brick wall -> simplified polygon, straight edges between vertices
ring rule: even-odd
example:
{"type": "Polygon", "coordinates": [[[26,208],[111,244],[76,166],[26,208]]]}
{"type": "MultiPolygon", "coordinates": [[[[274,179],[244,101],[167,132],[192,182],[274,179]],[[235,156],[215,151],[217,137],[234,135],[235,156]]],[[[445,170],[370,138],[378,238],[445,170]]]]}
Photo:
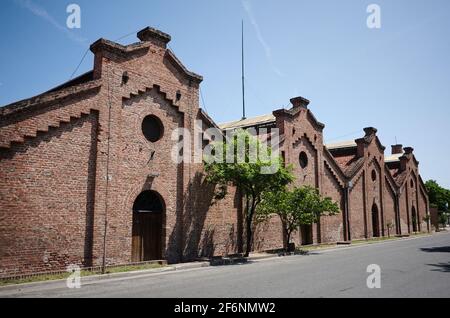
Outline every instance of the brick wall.
{"type": "Polygon", "coordinates": [[[93,207],[95,196],[95,172],[97,144],[96,136],[98,115],[93,112],[52,129],[47,133],[38,134],[36,138],[29,138],[23,143],[14,145],[9,149],[0,151],[1,168],[0,181],[0,273],[40,271],[63,268],[70,263],[83,265],[90,263],[91,255],[93,220],[93,207]]]}
{"type": "Polygon", "coordinates": [[[399,212],[400,216],[400,221],[401,233],[402,235],[409,234],[409,218],[408,213],[407,196],[405,191],[403,191],[400,196],[399,198],[400,206],[399,212]]]}
{"type": "Polygon", "coordinates": [[[340,185],[333,174],[330,168],[327,167],[323,170],[325,171],[323,181],[323,190],[322,195],[326,197],[330,197],[331,199],[339,204],[341,212],[339,214],[332,216],[326,216],[321,218],[321,226],[322,242],[336,242],[344,240],[343,213],[344,210],[343,205],[343,191],[340,185]]]}
{"type": "Polygon", "coordinates": [[[396,233],[396,229],[395,224],[396,226],[395,207],[395,197],[392,190],[388,184],[388,183],[385,179],[384,198],[384,208],[385,214],[384,212],[385,226],[385,235],[395,235],[396,233]],[[388,228],[387,228],[389,223],[393,226],[389,229],[389,234],[388,232],[388,228]]]}
{"type": "Polygon", "coordinates": [[[353,188],[351,189],[349,197],[350,215],[350,219],[351,239],[360,239],[365,237],[365,215],[364,217],[365,212],[364,189],[364,173],[361,173],[360,175],[354,182],[353,188]]]}

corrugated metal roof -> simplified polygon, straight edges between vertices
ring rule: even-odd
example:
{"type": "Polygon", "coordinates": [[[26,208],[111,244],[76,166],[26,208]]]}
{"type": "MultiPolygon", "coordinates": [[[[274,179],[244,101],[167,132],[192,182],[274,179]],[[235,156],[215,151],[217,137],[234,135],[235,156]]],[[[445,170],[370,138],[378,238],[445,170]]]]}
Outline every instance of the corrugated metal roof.
{"type": "Polygon", "coordinates": [[[226,130],[247,127],[264,124],[270,123],[275,121],[275,116],[271,114],[266,114],[268,115],[263,115],[245,119],[244,120],[240,120],[224,123],[218,125],[220,129],[226,130]]]}
{"type": "Polygon", "coordinates": [[[325,145],[329,150],[347,148],[352,148],[357,146],[356,142],[353,140],[349,140],[351,141],[344,141],[333,143],[327,144],[325,145]]]}
{"type": "Polygon", "coordinates": [[[388,156],[386,156],[384,161],[387,163],[390,162],[395,162],[400,160],[399,158],[405,154],[403,153],[399,153],[401,154],[396,154],[388,156]]]}

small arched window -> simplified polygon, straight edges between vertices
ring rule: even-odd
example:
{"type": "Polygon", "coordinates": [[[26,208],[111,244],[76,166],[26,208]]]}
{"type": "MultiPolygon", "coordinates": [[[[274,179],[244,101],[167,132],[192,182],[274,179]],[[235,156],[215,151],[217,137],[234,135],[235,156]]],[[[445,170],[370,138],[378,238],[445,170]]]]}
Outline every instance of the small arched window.
{"type": "Polygon", "coordinates": [[[376,181],[377,177],[377,174],[375,170],[372,170],[371,177],[372,177],[372,181],[376,181]]]}
{"type": "Polygon", "coordinates": [[[299,163],[302,169],[306,168],[308,164],[308,158],[306,153],[305,152],[301,152],[299,156],[299,163]]]}

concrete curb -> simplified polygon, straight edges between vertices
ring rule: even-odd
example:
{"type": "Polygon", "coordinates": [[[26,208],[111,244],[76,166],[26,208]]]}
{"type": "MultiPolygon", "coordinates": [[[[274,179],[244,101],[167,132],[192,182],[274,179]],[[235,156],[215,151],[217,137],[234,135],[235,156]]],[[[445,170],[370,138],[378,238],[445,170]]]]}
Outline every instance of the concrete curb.
{"type": "Polygon", "coordinates": [[[172,267],[176,270],[181,270],[197,268],[208,267],[210,266],[210,262],[208,261],[201,261],[197,262],[193,262],[176,264],[170,265],[172,267]]]}
{"type": "Polygon", "coordinates": [[[216,259],[212,259],[210,262],[210,266],[219,266],[232,265],[249,263],[267,259],[276,258],[283,256],[283,255],[268,253],[259,253],[252,255],[251,255],[247,258],[238,256],[232,257],[224,257],[216,259]]]}
{"type": "Polygon", "coordinates": [[[408,236],[395,238],[387,240],[377,241],[370,241],[352,244],[346,245],[342,245],[333,247],[325,248],[319,248],[306,251],[307,253],[320,252],[334,251],[338,250],[356,248],[367,246],[380,245],[389,243],[393,242],[404,241],[413,240],[415,239],[431,237],[437,233],[433,234],[430,234],[414,236],[408,236]]]}
{"type": "Polygon", "coordinates": [[[248,259],[248,261],[253,262],[251,261],[256,261],[268,259],[283,257],[285,255],[272,254],[268,254],[266,255],[250,256],[248,259]]]}
{"type": "MultiPolygon", "coordinates": [[[[145,275],[158,274],[162,273],[186,270],[199,268],[206,267],[210,266],[209,262],[193,262],[191,263],[183,263],[170,265],[159,268],[143,270],[124,272],[94,275],[89,276],[81,277],[81,283],[88,283],[110,279],[117,279],[145,275]]],[[[44,286],[51,285],[57,283],[65,283],[67,279],[59,279],[57,280],[52,280],[42,281],[20,284],[13,284],[4,286],[0,286],[0,292],[5,291],[21,289],[30,288],[38,286],[44,286]]]]}

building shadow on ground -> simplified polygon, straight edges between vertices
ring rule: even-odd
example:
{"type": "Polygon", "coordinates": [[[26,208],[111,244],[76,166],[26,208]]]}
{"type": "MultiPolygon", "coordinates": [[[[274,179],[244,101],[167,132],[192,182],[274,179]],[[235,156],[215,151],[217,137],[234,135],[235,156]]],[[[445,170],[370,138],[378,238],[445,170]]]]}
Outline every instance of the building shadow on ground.
{"type": "MultiPolygon", "coordinates": [[[[450,246],[438,246],[440,247],[421,248],[420,250],[424,252],[433,253],[450,253],[450,246]]],[[[427,265],[432,267],[431,271],[448,272],[450,272],[450,262],[446,263],[428,264],[427,265]]]]}
{"type": "Polygon", "coordinates": [[[432,267],[435,268],[430,271],[434,271],[445,272],[450,272],[450,261],[449,263],[445,263],[431,264],[427,264],[427,265],[432,267]]]}
{"type": "Polygon", "coordinates": [[[450,246],[442,246],[438,247],[422,248],[421,247],[421,251],[425,252],[429,252],[446,253],[450,253],[450,246]]]}

